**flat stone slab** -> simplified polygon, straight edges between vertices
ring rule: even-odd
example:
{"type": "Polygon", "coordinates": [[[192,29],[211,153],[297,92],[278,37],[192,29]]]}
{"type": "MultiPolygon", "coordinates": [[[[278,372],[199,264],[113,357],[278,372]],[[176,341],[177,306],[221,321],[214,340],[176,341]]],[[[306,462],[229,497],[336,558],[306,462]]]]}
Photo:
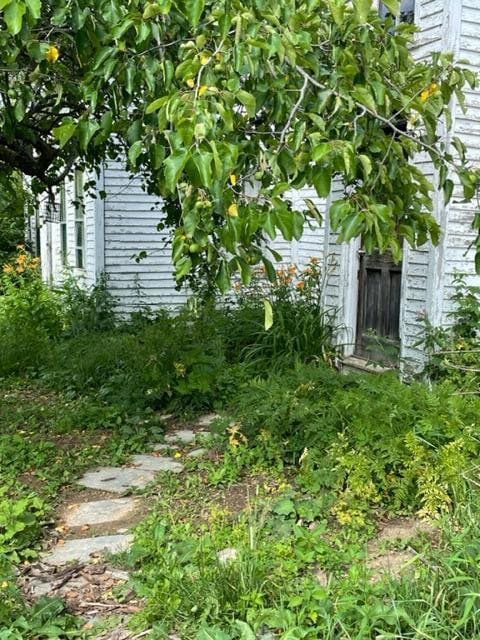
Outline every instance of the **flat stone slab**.
{"type": "Polygon", "coordinates": [[[192,430],[186,429],[181,430],[177,430],[171,433],[165,435],[165,439],[166,443],[180,443],[189,444],[194,442],[196,438],[196,433],[192,430]]]}
{"type": "Polygon", "coordinates": [[[167,457],[147,455],[135,455],[132,460],[132,463],[138,468],[151,472],[167,471],[175,473],[179,473],[183,471],[184,467],[181,463],[176,461],[171,458],[167,457]]]}
{"type": "Polygon", "coordinates": [[[199,448],[191,451],[187,454],[188,459],[189,458],[197,458],[201,457],[206,454],[207,450],[203,448],[199,448]]]}
{"type": "Polygon", "coordinates": [[[238,558],[238,553],[237,549],[233,548],[225,548],[217,553],[217,557],[219,561],[219,563],[223,565],[227,565],[234,561],[238,558]]]}
{"type": "Polygon", "coordinates": [[[69,510],[65,512],[64,521],[67,527],[76,527],[96,525],[121,521],[130,517],[134,514],[140,505],[140,500],[133,498],[118,498],[74,504],[69,510]]]}
{"type": "Polygon", "coordinates": [[[159,452],[162,451],[174,450],[178,450],[179,448],[177,445],[164,443],[159,443],[152,445],[153,451],[159,452]]]}
{"type": "Polygon", "coordinates": [[[128,467],[102,467],[95,470],[87,472],[84,476],[77,481],[77,484],[88,488],[101,490],[114,493],[123,494],[128,490],[134,488],[143,488],[154,480],[154,474],[148,470],[128,467]]]}
{"type": "Polygon", "coordinates": [[[52,565],[59,566],[73,561],[82,562],[88,562],[92,554],[99,555],[107,553],[117,553],[128,550],[133,540],[133,534],[121,535],[103,536],[69,540],[61,544],[57,544],[50,553],[43,558],[45,562],[52,565]]]}
{"type": "Polygon", "coordinates": [[[211,414],[207,414],[202,416],[197,420],[197,424],[202,427],[209,427],[216,419],[220,417],[218,414],[212,413],[211,414]]]}

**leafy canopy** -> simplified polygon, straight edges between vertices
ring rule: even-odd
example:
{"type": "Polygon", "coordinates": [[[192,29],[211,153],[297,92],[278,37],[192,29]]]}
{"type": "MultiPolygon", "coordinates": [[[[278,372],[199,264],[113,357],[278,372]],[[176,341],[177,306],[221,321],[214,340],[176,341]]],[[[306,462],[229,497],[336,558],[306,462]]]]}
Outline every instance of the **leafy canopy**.
{"type": "MultiPolygon", "coordinates": [[[[368,0],[97,0],[0,0],[0,41],[4,70],[0,77],[0,168],[16,167],[33,178],[37,188],[56,185],[77,164],[94,166],[124,150],[131,170],[144,173],[150,191],[170,201],[166,224],[173,226],[173,255],[179,280],[202,269],[215,277],[220,289],[226,289],[237,270],[248,283],[253,266],[263,262],[269,274],[274,275],[264,241],[280,232],[286,239],[300,238],[306,221],[321,217],[313,202],[292,197],[292,191],[311,186],[322,199],[330,194],[333,180],[343,185],[344,193],[330,208],[330,224],[344,242],[362,234],[367,251],[391,249],[399,259],[404,238],[413,246],[438,239],[439,229],[432,214],[432,186],[413,161],[422,152],[433,162],[447,202],[454,189],[450,168],[459,174],[466,198],[474,197],[477,176],[467,166],[464,147],[459,139],[446,146],[441,140],[439,123],[450,125],[448,106],[453,96],[463,104],[462,87],[476,84],[473,72],[456,67],[450,54],[437,54],[428,62],[415,62],[410,51],[415,27],[381,19],[368,0]]],[[[392,14],[398,13],[399,0],[387,0],[392,14]]]]}

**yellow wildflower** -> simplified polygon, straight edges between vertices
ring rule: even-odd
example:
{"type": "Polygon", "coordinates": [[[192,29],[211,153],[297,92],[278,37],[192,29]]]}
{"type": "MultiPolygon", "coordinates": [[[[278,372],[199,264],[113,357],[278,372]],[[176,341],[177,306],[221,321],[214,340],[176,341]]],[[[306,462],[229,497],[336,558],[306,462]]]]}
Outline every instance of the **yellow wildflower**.
{"type": "Polygon", "coordinates": [[[15,271],[14,267],[10,264],[5,264],[3,268],[4,273],[9,274],[13,273],[15,271]]]}
{"type": "Polygon", "coordinates": [[[186,82],[189,87],[192,88],[195,86],[195,80],[194,82],[193,78],[189,78],[186,82]]]}
{"type": "Polygon", "coordinates": [[[202,85],[199,89],[198,91],[198,95],[201,96],[202,96],[208,91],[208,87],[206,85],[202,85]]]}
{"type": "Polygon", "coordinates": [[[200,61],[201,65],[205,65],[208,64],[211,58],[210,54],[209,54],[206,52],[202,52],[200,55],[200,61]]]}
{"type": "Polygon", "coordinates": [[[48,49],[46,53],[46,57],[49,63],[55,63],[58,59],[60,54],[59,50],[56,46],[52,45],[48,49]]]}
{"type": "Polygon", "coordinates": [[[238,423],[234,423],[226,430],[229,434],[229,443],[232,448],[236,448],[242,444],[247,444],[247,439],[245,435],[241,433],[240,426],[238,423]]]}
{"type": "Polygon", "coordinates": [[[234,186],[237,184],[237,178],[235,174],[230,174],[229,178],[230,180],[231,185],[234,186]]]}
{"type": "Polygon", "coordinates": [[[234,203],[230,205],[228,209],[228,215],[231,217],[238,217],[238,208],[237,204],[234,203]]]}

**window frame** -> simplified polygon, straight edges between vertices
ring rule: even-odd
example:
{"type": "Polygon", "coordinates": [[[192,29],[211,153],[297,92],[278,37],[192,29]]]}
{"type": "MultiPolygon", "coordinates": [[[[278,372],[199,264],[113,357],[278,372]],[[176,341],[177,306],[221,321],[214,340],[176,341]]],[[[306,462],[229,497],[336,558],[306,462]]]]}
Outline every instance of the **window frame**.
{"type": "Polygon", "coordinates": [[[75,257],[75,266],[79,269],[85,269],[85,215],[84,192],[84,185],[85,185],[83,172],[79,170],[75,170],[74,177],[74,209],[75,213],[74,220],[74,235],[75,257]]]}
{"type": "Polygon", "coordinates": [[[60,209],[59,214],[60,236],[60,250],[62,265],[66,266],[68,262],[68,238],[67,215],[67,203],[65,182],[62,182],[60,189],[60,209]]]}

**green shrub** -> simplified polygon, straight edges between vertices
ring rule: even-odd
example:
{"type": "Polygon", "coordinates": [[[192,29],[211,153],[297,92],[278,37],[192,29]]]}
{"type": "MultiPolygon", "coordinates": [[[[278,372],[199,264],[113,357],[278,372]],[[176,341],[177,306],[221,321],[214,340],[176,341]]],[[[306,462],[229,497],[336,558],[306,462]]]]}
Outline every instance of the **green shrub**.
{"type": "Polygon", "coordinates": [[[74,336],[83,333],[88,333],[112,330],[115,326],[115,301],[108,290],[108,281],[106,276],[101,276],[96,284],[90,287],[82,286],[72,273],[68,273],[61,286],[58,290],[63,309],[65,326],[64,333],[68,336],[74,336]]]}
{"type": "Polygon", "coordinates": [[[453,387],[447,383],[429,390],[423,383],[403,384],[393,375],[371,376],[349,376],[337,374],[324,366],[300,365],[290,371],[277,373],[264,380],[255,380],[239,389],[231,404],[233,418],[240,432],[258,452],[257,459],[270,459],[270,464],[280,461],[301,466],[301,480],[312,491],[332,491],[336,497],[334,513],[340,523],[362,527],[367,524],[369,514],[376,509],[399,513],[416,511],[431,517],[449,510],[460,501],[468,487],[480,453],[480,443],[476,426],[480,412],[480,398],[455,395],[453,387]]]}
{"type": "Polygon", "coordinates": [[[39,538],[47,510],[46,504],[37,496],[33,493],[21,495],[14,491],[8,492],[4,486],[0,491],[0,556],[6,557],[15,562],[33,557],[37,554],[32,548],[39,538]]]}
{"type": "Polygon", "coordinates": [[[245,286],[238,284],[231,305],[226,307],[225,337],[229,361],[253,363],[258,370],[278,364],[289,366],[297,359],[306,362],[317,360],[332,362],[337,351],[336,340],[338,329],[334,312],[325,309],[323,301],[324,276],[317,260],[313,258],[307,267],[300,273],[295,266],[277,271],[277,281],[272,283],[265,278],[263,274],[257,274],[251,285],[245,286]],[[273,324],[269,329],[265,328],[265,300],[270,303],[273,311],[273,324]]]}
{"type": "Polygon", "coordinates": [[[4,265],[0,280],[0,376],[18,373],[24,373],[26,369],[39,366],[43,361],[50,345],[50,341],[61,334],[63,327],[63,319],[60,301],[42,280],[40,269],[39,260],[30,256],[23,247],[19,247],[16,256],[11,262],[4,265]]]}
{"type": "Polygon", "coordinates": [[[424,318],[424,336],[421,343],[425,348],[428,359],[424,374],[433,380],[448,379],[460,389],[470,393],[480,393],[480,287],[467,285],[463,276],[459,275],[455,278],[455,292],[452,297],[455,307],[449,315],[452,322],[450,327],[434,327],[427,318],[424,318]]]}
{"type": "Polygon", "coordinates": [[[194,411],[211,406],[215,398],[216,381],[225,362],[222,341],[214,326],[206,316],[195,317],[185,311],[175,318],[164,312],[159,313],[155,321],[126,325],[110,332],[85,333],[73,338],[61,341],[52,352],[43,372],[44,379],[58,388],[66,389],[78,393],[96,392],[102,399],[121,405],[151,406],[157,408],[169,405],[176,407],[181,411],[194,411]]]}

